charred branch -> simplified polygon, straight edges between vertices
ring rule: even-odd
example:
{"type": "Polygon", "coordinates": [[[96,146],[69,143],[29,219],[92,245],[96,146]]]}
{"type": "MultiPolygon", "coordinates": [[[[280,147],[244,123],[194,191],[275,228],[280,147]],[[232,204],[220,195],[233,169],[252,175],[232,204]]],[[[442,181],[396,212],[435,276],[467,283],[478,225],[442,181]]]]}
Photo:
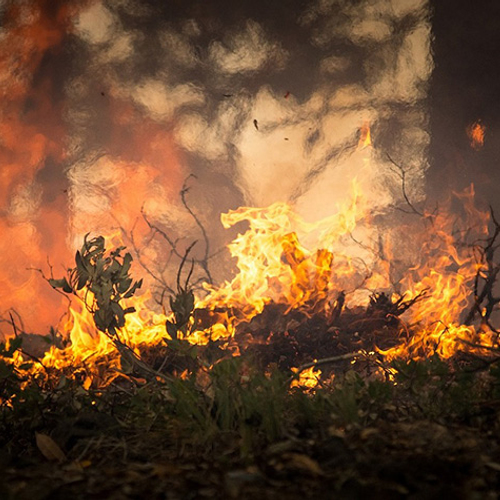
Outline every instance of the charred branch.
{"type": "Polygon", "coordinates": [[[405,169],[395,161],[391,157],[388,153],[386,155],[388,159],[392,164],[396,168],[391,168],[391,171],[400,177],[401,183],[402,194],[404,199],[410,210],[405,210],[399,207],[395,208],[405,213],[410,214],[412,213],[424,217],[424,213],[417,209],[410,199],[407,192],[406,181],[406,177],[407,173],[405,169]]]}
{"type": "Polygon", "coordinates": [[[500,263],[496,262],[496,252],[500,246],[498,239],[500,232],[500,225],[496,219],[492,208],[490,208],[491,219],[494,227],[491,235],[485,242],[484,246],[478,247],[479,255],[478,270],[475,277],[474,284],[474,302],[470,310],[465,319],[465,325],[471,325],[479,315],[481,324],[488,326],[495,333],[500,334],[491,324],[490,319],[492,314],[500,302],[500,297],[495,295],[495,288],[500,270],[500,263]]]}

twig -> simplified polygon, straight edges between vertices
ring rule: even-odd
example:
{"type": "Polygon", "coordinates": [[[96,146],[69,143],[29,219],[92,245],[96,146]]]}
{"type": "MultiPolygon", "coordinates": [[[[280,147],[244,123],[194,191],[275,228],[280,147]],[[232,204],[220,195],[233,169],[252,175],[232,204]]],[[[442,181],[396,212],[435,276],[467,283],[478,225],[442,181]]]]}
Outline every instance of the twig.
{"type": "Polygon", "coordinates": [[[140,372],[148,379],[150,379],[152,375],[155,378],[159,377],[164,381],[170,381],[173,379],[160,372],[155,370],[142,361],[131,348],[120,340],[118,336],[115,331],[115,335],[109,335],[118,351],[130,364],[140,372]]]}
{"type": "Polygon", "coordinates": [[[208,267],[208,262],[210,250],[210,244],[208,236],[204,227],[197,216],[189,206],[186,199],[186,195],[189,191],[190,188],[187,186],[187,182],[191,177],[196,179],[197,178],[194,174],[190,174],[185,180],[182,188],[180,193],[182,202],[184,206],[200,229],[205,243],[205,251],[204,258],[199,261],[199,263],[204,270],[207,275],[208,281],[211,285],[213,281],[208,267]]]}
{"type": "Polygon", "coordinates": [[[342,355],[325,358],[307,363],[302,365],[298,367],[296,372],[290,377],[286,380],[284,385],[288,385],[294,380],[298,379],[301,373],[308,368],[320,366],[346,360],[353,359],[359,357],[368,357],[367,353],[363,351],[359,351],[354,353],[349,353],[342,355]]]}
{"type": "Polygon", "coordinates": [[[402,193],[405,200],[407,204],[410,208],[412,212],[401,210],[406,213],[413,213],[418,215],[424,218],[424,213],[415,208],[414,204],[410,200],[406,191],[406,172],[403,167],[396,163],[388,153],[385,154],[389,160],[398,170],[391,168],[391,172],[392,171],[398,175],[401,179],[402,189],[402,193]]]}
{"type": "MultiPolygon", "coordinates": [[[[137,223],[137,219],[129,234],[127,234],[124,228],[120,226],[122,232],[128,239],[131,243],[134,251],[137,257],[138,262],[149,275],[156,281],[161,284],[162,288],[167,290],[170,293],[174,293],[174,292],[161,275],[159,276],[149,268],[149,266],[143,261],[141,252],[136,243],[134,235],[134,230],[137,223]]],[[[146,244],[146,248],[154,237],[155,232],[152,230],[150,240],[146,244]]]]}
{"type": "Polygon", "coordinates": [[[492,235],[487,239],[484,247],[480,247],[480,257],[481,265],[476,274],[474,282],[474,302],[465,320],[466,325],[471,325],[477,314],[481,317],[481,322],[489,326],[496,334],[500,333],[490,325],[489,319],[495,308],[500,302],[500,297],[494,297],[494,289],[497,278],[500,272],[500,264],[495,264],[495,252],[499,247],[497,240],[500,233],[500,225],[496,219],[493,209],[490,206],[491,219],[494,225],[494,230],[492,235]],[[482,290],[479,289],[482,281],[482,290]]]}
{"type": "Polygon", "coordinates": [[[190,252],[197,242],[196,239],[186,250],[183,256],[178,270],[176,279],[177,289],[178,293],[188,289],[188,285],[193,271],[194,263],[194,259],[192,259],[192,263],[191,268],[186,279],[185,286],[181,287],[180,280],[183,268],[190,252]]]}
{"type": "MultiPolygon", "coordinates": [[[[42,270],[38,268],[28,267],[30,268],[26,268],[26,270],[35,271],[41,274],[42,278],[48,283],[50,278],[47,278],[42,270]]],[[[60,290],[51,286],[52,289],[56,292],[63,296],[68,301],[68,305],[71,305],[71,297],[67,294],[60,290]]],[[[51,275],[52,273],[52,267],[51,269],[51,275]]],[[[81,299],[81,298],[77,296],[77,297],[81,299]]]]}
{"type": "Polygon", "coordinates": [[[9,312],[9,316],[11,320],[12,328],[13,326],[14,335],[17,339],[18,335],[17,328],[11,312],[10,310],[9,312]]]}
{"type": "Polygon", "coordinates": [[[482,349],[500,354],[500,348],[479,344],[473,343],[459,337],[457,337],[457,340],[471,347],[478,349],[482,349]]]}

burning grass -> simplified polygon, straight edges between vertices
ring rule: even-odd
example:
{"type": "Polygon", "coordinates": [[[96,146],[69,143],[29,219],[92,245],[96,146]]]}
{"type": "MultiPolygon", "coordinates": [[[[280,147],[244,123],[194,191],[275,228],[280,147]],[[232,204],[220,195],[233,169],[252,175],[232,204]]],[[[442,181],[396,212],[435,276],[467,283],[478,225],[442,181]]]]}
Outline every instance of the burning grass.
{"type": "MultiPolygon", "coordinates": [[[[495,287],[499,267],[495,254],[500,227],[493,215],[472,208],[472,191],[461,196],[466,217],[463,222],[439,212],[409,215],[420,220],[409,228],[377,232],[355,189],[351,202],[327,220],[308,224],[283,203],[264,209],[241,209],[222,216],[226,227],[243,222],[249,227],[228,247],[239,268],[233,279],[219,286],[205,284],[204,296],[190,285],[196,261],[189,259],[190,246],[182,258],[168,314],[152,311],[148,294],[133,296],[142,284],[130,276],[132,256],[121,247],[106,251],[104,238],[86,239],[66,277],[47,279],[52,286],[77,300],[46,352],[30,352],[12,315],[10,319],[16,335],[1,347],[0,376],[2,447],[9,462],[17,466],[20,460],[55,461],[77,481],[88,481],[105,464],[141,465],[140,478],[156,478],[163,487],[172,486],[172,476],[180,475],[173,488],[182,495],[192,486],[246,499],[264,489],[272,496],[275,486],[303,481],[316,493],[326,484],[347,496],[352,488],[362,493],[376,487],[386,494],[429,493],[430,481],[414,484],[414,473],[403,479],[386,472],[388,480],[380,480],[378,454],[391,448],[403,434],[410,443],[409,430],[428,425],[431,433],[440,434],[451,457],[439,463],[444,475],[479,495],[494,490],[498,484],[486,472],[499,469],[496,437],[490,451],[484,454],[486,436],[498,432],[497,402],[500,383],[498,333],[493,323],[498,304],[495,287]],[[454,464],[463,450],[449,443],[466,435],[473,444],[467,450],[466,466],[476,471],[483,482],[475,484],[471,474],[459,475],[454,464]],[[417,243],[418,251],[408,251],[405,275],[400,272],[405,260],[396,253],[402,236],[417,243]],[[204,469],[209,479],[194,478],[190,471],[204,469]],[[341,464],[335,457],[340,454],[350,458],[341,464]]],[[[425,457],[435,464],[442,449],[429,441],[421,452],[406,444],[387,455],[386,467],[395,467],[399,461],[425,457]]],[[[14,487],[5,490],[13,498],[31,495],[16,468],[11,469],[14,487]]],[[[71,481],[58,483],[64,494],[77,495],[71,481]]],[[[95,494],[102,494],[103,482],[94,480],[95,494]]],[[[140,487],[131,478],[129,488],[140,487]]],[[[305,494],[300,488],[289,496],[305,494]]]]}

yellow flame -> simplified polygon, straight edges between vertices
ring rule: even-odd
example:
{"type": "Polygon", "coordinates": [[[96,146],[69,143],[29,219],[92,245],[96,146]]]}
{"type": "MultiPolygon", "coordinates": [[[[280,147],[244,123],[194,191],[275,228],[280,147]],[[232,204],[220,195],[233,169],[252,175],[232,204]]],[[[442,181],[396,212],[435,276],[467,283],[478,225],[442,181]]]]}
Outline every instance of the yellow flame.
{"type": "MultiPolygon", "coordinates": [[[[317,369],[313,366],[309,368],[301,371],[298,378],[293,380],[290,385],[291,388],[295,387],[299,387],[308,389],[312,389],[316,388],[319,382],[321,374],[322,373],[320,369],[317,369]]],[[[298,368],[292,368],[291,370],[296,373],[298,372],[298,368]]]]}
{"type": "MultiPolygon", "coordinates": [[[[196,300],[196,308],[203,313],[193,317],[187,340],[194,344],[206,344],[211,340],[228,339],[234,335],[238,326],[250,320],[272,302],[286,305],[285,310],[299,309],[306,315],[329,315],[339,304],[340,292],[345,292],[345,307],[368,304],[371,291],[382,289],[390,290],[398,254],[405,251],[394,238],[376,238],[358,186],[354,180],[350,200],[338,208],[337,213],[318,222],[307,222],[286,203],[277,203],[266,208],[241,208],[222,215],[222,224],[227,228],[244,221],[249,229],[237,236],[229,246],[230,253],[235,258],[238,270],[232,280],[224,282],[220,287],[206,285],[207,296],[196,300]],[[357,234],[363,241],[357,241],[352,234],[357,234]]],[[[489,214],[473,207],[474,192],[472,188],[456,196],[462,203],[465,219],[461,227],[456,216],[441,211],[427,215],[402,232],[413,237],[419,250],[403,277],[397,280],[398,292],[408,300],[424,296],[409,308],[402,317],[408,331],[394,348],[378,351],[389,359],[396,357],[422,358],[436,353],[446,358],[474,343],[493,345],[497,336],[484,324],[477,332],[475,326],[463,324],[463,314],[471,305],[471,294],[477,274],[484,271],[484,258],[469,245],[458,244],[456,234],[471,233],[474,241],[484,241],[488,233],[489,214]]],[[[87,304],[79,302],[74,304],[66,321],[59,329],[68,334],[68,345],[64,348],[52,347],[42,359],[43,367],[62,370],[83,365],[87,374],[98,374],[103,361],[111,372],[120,368],[120,356],[111,338],[96,329],[87,304]]],[[[140,355],[142,349],[170,339],[164,326],[169,317],[154,312],[150,306],[150,294],[129,299],[125,306],[133,306],[137,311],[126,315],[126,324],[118,333],[120,340],[140,355]]],[[[307,385],[306,380],[318,379],[320,372],[311,369],[300,375],[297,385],[307,385]]],[[[24,357],[17,353],[13,360],[19,367],[24,357]]],[[[83,385],[90,386],[92,379],[86,379],[83,385]]]]}
{"type": "Polygon", "coordinates": [[[371,146],[372,145],[371,136],[371,132],[369,122],[365,122],[362,126],[360,130],[360,136],[358,144],[358,149],[364,149],[371,146]]]}

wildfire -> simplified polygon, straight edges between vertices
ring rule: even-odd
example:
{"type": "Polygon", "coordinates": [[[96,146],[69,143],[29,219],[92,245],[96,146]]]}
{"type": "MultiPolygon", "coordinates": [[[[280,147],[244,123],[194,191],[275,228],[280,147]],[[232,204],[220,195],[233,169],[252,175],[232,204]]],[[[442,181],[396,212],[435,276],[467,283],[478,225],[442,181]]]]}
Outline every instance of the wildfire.
{"type": "Polygon", "coordinates": [[[221,287],[206,287],[210,294],[197,305],[210,308],[230,305],[240,311],[238,318],[234,318],[234,327],[240,322],[248,320],[262,311],[265,305],[271,302],[286,304],[289,310],[307,307],[312,313],[325,307],[331,295],[339,292],[346,277],[353,277],[360,273],[361,262],[345,252],[349,236],[363,216],[362,200],[355,182],[352,187],[352,200],[333,215],[316,223],[308,223],[295,213],[289,204],[277,203],[265,209],[244,207],[222,215],[222,225],[227,228],[246,220],[250,228],[243,234],[238,235],[229,246],[230,253],[237,261],[238,272],[232,281],[224,283],[221,287]],[[310,241],[317,248],[312,250],[305,247],[299,240],[310,241]],[[336,274],[332,278],[332,265],[335,261],[336,274]]]}
{"type": "MultiPolygon", "coordinates": [[[[247,334],[250,322],[271,304],[281,305],[282,316],[294,312],[306,320],[318,317],[338,332],[335,321],[345,313],[354,320],[360,307],[383,310],[383,316],[371,316],[380,323],[398,325],[391,347],[379,345],[375,334],[373,347],[387,359],[402,357],[417,359],[436,353],[446,359],[471,344],[493,346],[497,335],[484,320],[479,330],[470,322],[464,325],[464,311],[471,307],[471,291],[477,290],[477,279],[487,273],[484,255],[477,251],[477,243],[487,239],[489,214],[473,208],[473,189],[459,195],[466,217],[463,223],[442,210],[425,214],[411,229],[415,247],[409,254],[409,270],[395,283],[391,264],[405,247],[396,245],[398,236],[381,238],[371,223],[356,182],[353,182],[351,200],[330,217],[313,223],[303,220],[289,204],[277,203],[267,208],[241,208],[222,215],[222,224],[227,228],[244,221],[249,227],[229,245],[229,251],[236,260],[238,270],[233,279],[218,287],[205,285],[205,297],[196,299],[195,312],[182,336],[192,344],[205,345],[211,340],[234,341],[247,334]],[[468,235],[469,245],[456,236],[468,235]]],[[[120,370],[122,360],[116,346],[116,339],[96,329],[89,306],[87,292],[82,300],[73,305],[66,320],[58,329],[67,333],[67,348],[53,346],[43,357],[37,370],[52,368],[63,370],[68,367],[85,366],[89,385],[94,377],[100,383],[109,383],[109,376],[101,375],[99,365],[104,359],[107,369],[120,370]]],[[[117,332],[119,342],[127,346],[140,358],[144,347],[172,341],[164,325],[173,318],[154,312],[149,305],[151,297],[147,294],[126,300],[125,307],[133,307],[136,311],[126,315],[125,326],[117,332]]],[[[314,387],[322,371],[311,368],[302,372],[292,386],[314,387]]],[[[15,363],[23,363],[22,355],[18,355],[15,363]]],[[[398,229],[409,235],[409,228],[398,229]]],[[[361,329],[356,335],[364,335],[361,329]]]]}

